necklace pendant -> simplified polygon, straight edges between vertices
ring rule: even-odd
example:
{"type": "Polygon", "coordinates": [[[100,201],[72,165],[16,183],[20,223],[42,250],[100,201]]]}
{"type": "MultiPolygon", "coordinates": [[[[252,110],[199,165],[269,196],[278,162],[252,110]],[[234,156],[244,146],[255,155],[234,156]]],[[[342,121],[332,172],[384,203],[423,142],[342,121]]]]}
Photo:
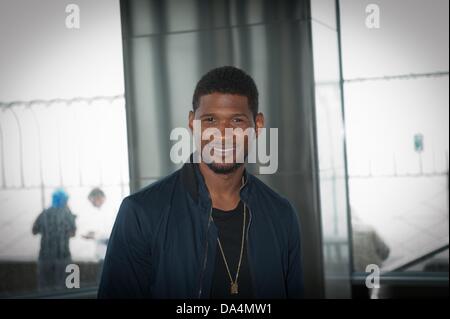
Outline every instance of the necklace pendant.
{"type": "Polygon", "coordinates": [[[238,294],[238,286],[237,282],[235,283],[232,282],[231,284],[231,288],[230,290],[232,291],[230,291],[232,295],[237,294],[238,294]]]}

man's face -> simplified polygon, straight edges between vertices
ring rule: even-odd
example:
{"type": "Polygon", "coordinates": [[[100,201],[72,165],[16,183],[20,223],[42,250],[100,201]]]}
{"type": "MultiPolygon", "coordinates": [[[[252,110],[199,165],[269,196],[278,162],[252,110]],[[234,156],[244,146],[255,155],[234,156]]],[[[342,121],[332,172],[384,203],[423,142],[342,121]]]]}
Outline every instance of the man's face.
{"type": "Polygon", "coordinates": [[[249,136],[245,134],[245,130],[249,128],[253,130],[263,127],[264,121],[264,116],[260,113],[255,118],[249,106],[247,97],[242,95],[218,93],[212,93],[201,97],[199,101],[199,105],[195,112],[190,112],[189,117],[189,126],[193,131],[193,120],[199,120],[201,124],[201,129],[202,137],[205,130],[214,128],[220,131],[220,139],[216,136],[210,136],[208,140],[201,139],[201,150],[203,151],[207,145],[212,146],[211,158],[212,162],[208,165],[214,172],[225,174],[232,172],[240,166],[239,158],[246,158],[248,153],[249,136]],[[233,129],[233,134],[226,134],[226,128],[233,129]]]}
{"type": "Polygon", "coordinates": [[[104,204],[105,200],[105,197],[101,196],[96,196],[92,198],[90,198],[90,200],[93,206],[97,208],[102,208],[100,207],[104,204]]]}

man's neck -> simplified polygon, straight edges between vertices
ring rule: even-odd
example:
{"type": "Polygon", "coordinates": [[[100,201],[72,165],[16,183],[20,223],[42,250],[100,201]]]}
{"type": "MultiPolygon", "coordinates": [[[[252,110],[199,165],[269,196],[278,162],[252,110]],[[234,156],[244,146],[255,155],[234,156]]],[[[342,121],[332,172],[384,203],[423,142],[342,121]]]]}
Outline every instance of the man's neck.
{"type": "Polygon", "coordinates": [[[202,173],[212,201],[213,207],[226,211],[234,209],[240,201],[240,191],[242,184],[242,176],[246,166],[242,165],[232,172],[228,174],[218,174],[212,171],[204,162],[199,163],[200,172],[202,173]]]}

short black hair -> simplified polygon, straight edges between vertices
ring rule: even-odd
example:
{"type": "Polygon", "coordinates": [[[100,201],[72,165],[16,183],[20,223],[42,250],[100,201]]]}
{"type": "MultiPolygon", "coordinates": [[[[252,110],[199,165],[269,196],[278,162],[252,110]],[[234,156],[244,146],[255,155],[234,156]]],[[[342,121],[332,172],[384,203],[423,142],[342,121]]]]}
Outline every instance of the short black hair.
{"type": "Polygon", "coordinates": [[[241,69],[231,66],[223,66],[211,70],[202,77],[197,84],[194,92],[192,104],[194,112],[198,108],[200,99],[204,95],[215,93],[235,94],[245,96],[247,97],[250,109],[255,118],[258,113],[258,91],[254,80],[246,73],[241,69]]]}
{"type": "Polygon", "coordinates": [[[88,196],[88,199],[91,199],[99,197],[105,197],[105,194],[100,188],[96,187],[94,188],[90,191],[90,192],[88,196]]]}

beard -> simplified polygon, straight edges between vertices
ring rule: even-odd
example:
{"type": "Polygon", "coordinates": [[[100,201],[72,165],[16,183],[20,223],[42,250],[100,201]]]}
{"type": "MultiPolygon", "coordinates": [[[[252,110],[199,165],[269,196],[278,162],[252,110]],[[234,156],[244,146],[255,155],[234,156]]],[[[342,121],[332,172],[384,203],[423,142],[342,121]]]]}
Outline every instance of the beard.
{"type": "MultiPolygon", "coordinates": [[[[234,149],[233,154],[222,155],[221,151],[217,156],[215,152],[214,155],[209,158],[209,161],[203,161],[214,173],[219,174],[229,174],[234,172],[246,162],[248,155],[248,151],[244,147],[238,148],[234,144],[233,146],[234,149]],[[238,151],[239,155],[236,155],[238,151]],[[243,157],[243,163],[242,160],[242,155],[243,157]]],[[[222,145],[219,146],[222,147],[222,145]]]]}
{"type": "Polygon", "coordinates": [[[243,163],[236,163],[222,164],[214,163],[215,162],[206,164],[214,173],[219,174],[228,174],[233,172],[237,170],[243,163]]]}
{"type": "MultiPolygon", "coordinates": [[[[231,163],[218,162],[218,163],[214,162],[214,161],[210,163],[206,163],[210,170],[217,174],[229,174],[234,172],[246,162],[248,155],[248,154],[244,149],[244,162],[238,162],[234,161],[231,163]]],[[[224,158],[221,159],[224,160],[224,158]]]]}

